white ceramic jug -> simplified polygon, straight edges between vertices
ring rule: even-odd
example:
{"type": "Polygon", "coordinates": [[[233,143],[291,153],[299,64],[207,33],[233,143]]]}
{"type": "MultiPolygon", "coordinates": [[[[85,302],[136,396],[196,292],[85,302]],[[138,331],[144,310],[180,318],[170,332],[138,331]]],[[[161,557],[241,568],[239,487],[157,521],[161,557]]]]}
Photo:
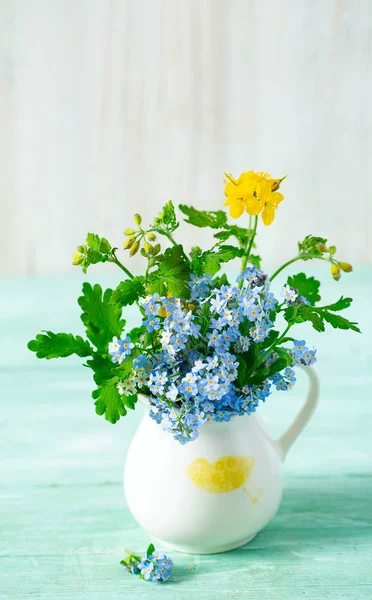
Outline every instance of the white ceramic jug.
{"type": "MultiPolygon", "coordinates": [[[[288,451],[311,417],[318,401],[319,391],[319,380],[314,367],[303,367],[309,377],[309,390],[306,402],[290,427],[278,440],[273,440],[266,431],[256,414],[232,417],[230,422],[212,422],[202,425],[199,438],[184,445],[176,441],[150,418],[147,410],[129,448],[124,469],[124,485],[126,498],[129,508],[140,525],[163,544],[177,551],[200,554],[223,552],[236,548],[247,543],[272,520],[279,507],[282,494],[281,465],[288,451]]],[[[141,402],[148,408],[148,400],[142,397],[141,402]]]]}

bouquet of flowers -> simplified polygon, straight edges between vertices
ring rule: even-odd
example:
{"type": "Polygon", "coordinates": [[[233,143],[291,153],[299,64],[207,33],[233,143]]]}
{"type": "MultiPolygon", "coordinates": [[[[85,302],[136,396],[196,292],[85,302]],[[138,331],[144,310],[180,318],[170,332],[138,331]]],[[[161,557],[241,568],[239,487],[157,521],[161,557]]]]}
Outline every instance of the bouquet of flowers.
{"type": "Polygon", "coordinates": [[[90,265],[105,262],[115,263],[126,276],[114,290],[102,291],[101,286],[84,283],[82,295],[78,301],[82,311],[81,319],[86,329],[86,339],[70,334],[46,331],[27,344],[37,357],[50,359],[78,354],[92,370],[96,388],[92,394],[97,412],[113,424],[135,407],[139,393],[147,399],[150,417],[182,444],[198,438],[201,424],[211,421],[228,421],[235,415],[251,414],[274,390],[289,390],[295,385],[295,365],[312,365],[316,360],[316,350],[307,346],[305,341],[290,337],[290,330],[295,324],[310,322],[316,331],[324,331],[326,324],[339,329],[359,331],[358,326],[338,313],[351,305],[352,299],[343,297],[331,304],[320,306],[319,281],[300,272],[287,277],[278,299],[271,291],[271,282],[288,266],[298,261],[316,259],[328,262],[332,276],[337,282],[343,272],[351,272],[351,264],[336,260],[336,248],[321,237],[309,235],[298,244],[298,253],[269,276],[261,268],[261,259],[255,252],[255,238],[260,215],[265,226],[271,225],[283,196],[279,190],[284,178],[271,178],[268,173],[248,171],[237,178],[226,174],[225,187],[226,204],[233,219],[249,214],[246,228],[230,222],[225,211],[201,211],[185,205],[178,206],[188,224],[200,228],[211,228],[214,232],[215,245],[205,250],[196,245],[188,251],[173,237],[179,225],[173,203],[168,201],[153,222],[145,228],[140,215],[134,215],[135,228],[125,230],[124,250],[129,258],[140,252],[146,264],[143,274],[136,275],[117,257],[118,249],[96,234],[89,233],[85,245],[81,245],[73,255],[73,265],[80,265],[85,273],[90,265]],[[126,332],[122,312],[124,307],[137,304],[142,323],[126,332]],[[239,276],[232,282],[222,268],[238,257],[242,263],[239,276]],[[165,238],[166,248],[161,248],[161,238],[165,238]]]}

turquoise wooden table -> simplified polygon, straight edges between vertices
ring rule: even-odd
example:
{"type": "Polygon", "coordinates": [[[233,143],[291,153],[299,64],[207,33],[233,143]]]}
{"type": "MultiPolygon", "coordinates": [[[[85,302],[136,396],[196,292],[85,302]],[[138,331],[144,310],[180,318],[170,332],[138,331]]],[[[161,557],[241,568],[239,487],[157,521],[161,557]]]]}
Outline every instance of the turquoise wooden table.
{"type": "MultiPolygon", "coordinates": [[[[92,387],[89,370],[81,368],[78,360],[39,361],[26,348],[26,342],[42,329],[80,332],[79,310],[75,300],[81,288],[81,277],[5,280],[0,281],[0,363],[1,393],[0,436],[1,451],[0,482],[1,521],[0,538],[0,600],[114,600],[169,599],[174,600],[234,598],[269,600],[295,599],[312,600],[360,600],[372,597],[372,476],[371,472],[372,388],[371,312],[372,270],[364,267],[335,284],[323,269],[324,300],[336,299],[340,295],[352,295],[356,299],[347,316],[360,322],[364,335],[330,330],[324,335],[309,329],[300,335],[318,346],[318,368],[322,381],[321,401],[315,416],[290,453],[284,467],[285,492],[280,510],[270,525],[245,547],[225,554],[200,556],[171,553],[175,565],[172,579],[164,585],[145,582],[124,572],[119,564],[125,549],[142,550],[153,540],[135,523],[125,504],[122,485],[122,471],[126,450],[141,417],[140,408],[114,426],[95,414],[90,394],[92,387]]],[[[291,394],[274,395],[259,412],[274,436],[283,431],[299,407],[304,396],[306,382],[301,378],[291,394]]],[[[104,278],[92,272],[87,279],[114,286],[116,273],[104,278]]]]}

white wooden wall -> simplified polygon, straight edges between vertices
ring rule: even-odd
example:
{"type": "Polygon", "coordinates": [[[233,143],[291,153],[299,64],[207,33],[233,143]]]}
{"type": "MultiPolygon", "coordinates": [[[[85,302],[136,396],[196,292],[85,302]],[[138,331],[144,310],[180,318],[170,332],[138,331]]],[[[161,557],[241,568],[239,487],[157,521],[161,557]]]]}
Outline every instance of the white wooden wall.
{"type": "MultiPolygon", "coordinates": [[[[223,204],[223,171],[268,170],[274,175],[290,174],[283,188],[286,198],[273,225],[259,233],[264,257],[273,264],[293,254],[296,241],[307,233],[328,235],[346,261],[372,261],[372,157],[371,130],[372,0],[0,0],[0,273],[28,274],[70,271],[70,255],[87,231],[95,231],[119,245],[135,211],[151,217],[167,199],[216,210],[223,204]]],[[[185,225],[180,235],[186,243],[206,243],[205,229],[194,232],[185,225]]]]}

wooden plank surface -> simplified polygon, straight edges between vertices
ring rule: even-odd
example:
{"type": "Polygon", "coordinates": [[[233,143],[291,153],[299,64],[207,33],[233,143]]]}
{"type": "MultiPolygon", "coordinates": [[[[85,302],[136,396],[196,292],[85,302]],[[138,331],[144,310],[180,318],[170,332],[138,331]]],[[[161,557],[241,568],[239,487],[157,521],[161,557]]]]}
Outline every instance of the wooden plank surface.
{"type": "MultiPolygon", "coordinates": [[[[0,273],[39,274],[69,271],[71,253],[84,239],[87,229],[108,237],[116,247],[122,243],[122,231],[131,225],[133,210],[152,217],[168,199],[214,210],[223,205],[223,171],[267,170],[276,176],[290,175],[283,188],[287,199],[278,212],[277,227],[259,231],[266,260],[288,257],[293,248],[291,237],[282,232],[296,230],[299,238],[310,232],[329,236],[332,243],[339,244],[344,260],[372,262],[371,178],[366,175],[372,170],[371,51],[372,22],[370,0],[171,0],[1,0],[0,13],[0,273]]],[[[187,226],[182,227],[183,240],[192,237],[187,226]]],[[[205,231],[198,241],[205,242],[205,231]]]]}
{"type": "MultiPolygon", "coordinates": [[[[122,471],[126,450],[141,416],[141,407],[113,426],[94,414],[90,393],[92,388],[89,370],[80,368],[78,360],[39,362],[25,347],[26,341],[42,328],[81,332],[78,307],[75,300],[80,291],[81,277],[0,280],[0,367],[1,399],[0,430],[0,596],[1,600],[104,600],[166,598],[172,600],[239,598],[253,600],[366,600],[372,597],[372,477],[371,468],[372,388],[370,299],[372,291],[372,273],[370,269],[360,269],[337,284],[327,278],[323,297],[327,301],[339,294],[353,295],[357,300],[348,314],[360,321],[364,335],[334,331],[321,335],[308,329],[300,335],[318,346],[318,367],[322,380],[322,396],[318,411],[290,453],[284,468],[285,491],[282,506],[274,520],[253,542],[238,550],[220,555],[198,556],[171,553],[175,565],[173,579],[165,585],[147,583],[123,572],[119,564],[126,547],[143,550],[151,540],[133,519],[124,502],[122,484],[122,471]]],[[[305,380],[301,378],[291,394],[273,395],[259,411],[275,437],[283,430],[297,410],[305,393],[305,380]]],[[[116,276],[111,275],[103,281],[114,285],[116,276]]],[[[129,310],[129,320],[134,323],[134,314],[129,310]]],[[[92,273],[89,278],[93,282],[98,278],[92,273]]]]}

